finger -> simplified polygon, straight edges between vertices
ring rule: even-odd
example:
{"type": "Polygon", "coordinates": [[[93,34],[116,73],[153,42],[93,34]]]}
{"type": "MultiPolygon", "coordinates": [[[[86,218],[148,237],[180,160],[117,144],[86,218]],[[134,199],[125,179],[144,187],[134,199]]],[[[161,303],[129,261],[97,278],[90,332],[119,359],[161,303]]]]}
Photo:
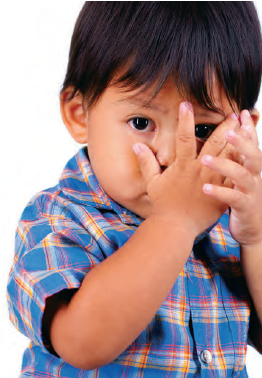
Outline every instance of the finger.
{"type": "Polygon", "coordinates": [[[226,158],[235,162],[242,166],[243,166],[245,158],[245,157],[238,152],[234,146],[233,146],[229,143],[227,143],[223,151],[217,156],[224,158],[226,158]]]}
{"type": "Polygon", "coordinates": [[[239,121],[238,117],[234,114],[231,114],[217,127],[208,139],[204,145],[199,155],[199,157],[206,154],[209,155],[218,156],[225,149],[227,141],[226,142],[225,137],[224,135],[226,130],[238,128],[236,127],[239,126],[239,121]]]}
{"type": "Polygon", "coordinates": [[[218,172],[222,175],[230,179],[232,182],[238,189],[247,194],[251,192],[254,187],[254,179],[251,173],[246,169],[242,166],[230,160],[222,158],[215,157],[208,155],[204,155],[201,159],[202,164],[218,172]]]}
{"type": "MultiPolygon", "coordinates": [[[[232,144],[228,143],[227,142],[225,147],[219,155],[221,157],[227,158],[238,163],[239,164],[243,166],[245,158],[245,156],[240,154],[232,144]]],[[[250,126],[247,126],[241,125],[241,127],[237,127],[234,131],[236,131],[240,134],[243,135],[244,138],[251,139],[250,130],[250,126]]]]}
{"type": "Polygon", "coordinates": [[[234,146],[229,143],[226,142],[226,143],[224,147],[220,153],[217,156],[224,158],[226,158],[230,160],[238,162],[239,164],[243,163],[243,159],[234,146]]]}
{"type": "Polygon", "coordinates": [[[242,212],[246,211],[245,210],[248,206],[247,196],[243,193],[240,191],[226,187],[223,187],[210,184],[204,184],[203,187],[203,192],[206,194],[219,201],[227,204],[231,207],[237,211],[242,212]]]}
{"type": "Polygon", "coordinates": [[[182,102],[179,107],[179,117],[178,130],[176,136],[176,162],[179,163],[183,162],[190,161],[196,158],[196,149],[195,128],[195,124],[194,119],[193,108],[191,104],[186,102],[182,102]]]}
{"type": "Polygon", "coordinates": [[[241,128],[244,129],[250,138],[254,143],[257,147],[259,143],[258,138],[254,124],[254,123],[249,111],[247,110],[243,110],[240,115],[241,125],[242,125],[241,128]]]}
{"type": "MultiPolygon", "coordinates": [[[[253,119],[251,116],[250,112],[247,110],[243,110],[240,115],[241,126],[239,130],[238,129],[239,134],[243,136],[244,138],[249,139],[253,142],[255,147],[258,147],[259,144],[258,139],[257,133],[255,127],[253,119]]],[[[238,154],[241,156],[242,160],[242,166],[243,164],[246,156],[238,154]]]]}
{"type": "Polygon", "coordinates": [[[149,147],[142,143],[137,143],[133,145],[133,149],[137,157],[138,162],[140,166],[141,171],[146,183],[146,185],[157,175],[161,173],[161,169],[153,153],[149,147]]]}
{"type": "Polygon", "coordinates": [[[255,146],[251,139],[248,139],[239,133],[232,130],[230,130],[225,133],[225,137],[227,141],[233,145],[239,153],[239,154],[244,156],[244,161],[243,166],[251,172],[251,173],[256,175],[261,173],[262,167],[262,153],[257,146],[255,146]]]}
{"type": "Polygon", "coordinates": [[[234,187],[234,183],[233,185],[232,180],[226,177],[223,183],[223,187],[231,188],[232,190],[234,187]]]}
{"type": "Polygon", "coordinates": [[[244,156],[240,154],[232,144],[228,143],[226,143],[226,145],[218,156],[222,158],[225,158],[233,161],[243,166],[245,158],[244,156]]]}

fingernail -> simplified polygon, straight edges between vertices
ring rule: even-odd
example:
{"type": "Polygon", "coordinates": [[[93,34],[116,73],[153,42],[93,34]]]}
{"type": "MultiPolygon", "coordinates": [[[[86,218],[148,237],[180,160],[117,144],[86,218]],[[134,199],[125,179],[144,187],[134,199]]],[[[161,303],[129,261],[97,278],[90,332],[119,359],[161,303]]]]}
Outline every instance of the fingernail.
{"type": "Polygon", "coordinates": [[[201,159],[202,162],[204,163],[208,163],[212,161],[212,156],[208,155],[203,155],[201,159]]]}
{"type": "Polygon", "coordinates": [[[134,152],[137,154],[139,154],[142,150],[141,145],[139,144],[134,144],[132,147],[134,152]]]}
{"type": "Polygon", "coordinates": [[[242,113],[242,115],[244,115],[250,118],[251,116],[249,111],[247,110],[243,110],[242,113]]]}
{"type": "Polygon", "coordinates": [[[210,193],[212,190],[212,185],[210,184],[204,184],[203,187],[203,191],[207,193],[210,193]]]}
{"type": "Polygon", "coordinates": [[[184,113],[188,111],[188,110],[192,112],[193,112],[193,107],[191,103],[189,102],[184,101],[184,103],[183,101],[180,105],[180,110],[184,113]]]}

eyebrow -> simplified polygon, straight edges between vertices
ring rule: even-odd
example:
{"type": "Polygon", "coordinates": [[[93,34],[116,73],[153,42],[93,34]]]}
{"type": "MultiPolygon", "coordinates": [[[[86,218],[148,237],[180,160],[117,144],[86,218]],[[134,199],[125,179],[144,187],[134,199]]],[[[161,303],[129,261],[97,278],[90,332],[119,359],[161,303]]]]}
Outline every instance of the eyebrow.
{"type": "Polygon", "coordinates": [[[224,114],[219,113],[221,112],[211,111],[211,113],[202,113],[195,115],[195,119],[198,118],[208,118],[216,124],[218,125],[226,119],[226,115],[223,113],[224,114]],[[218,118],[219,116],[219,120],[218,118]]]}
{"type": "Polygon", "coordinates": [[[201,117],[206,117],[213,118],[213,116],[217,115],[221,115],[219,116],[226,118],[226,114],[225,116],[224,111],[223,113],[215,110],[209,110],[208,113],[199,113],[198,116],[201,117]]]}
{"type": "Polygon", "coordinates": [[[123,99],[116,101],[116,103],[123,102],[127,102],[133,105],[139,106],[146,109],[151,109],[155,110],[159,112],[165,113],[166,112],[163,108],[159,107],[155,104],[151,103],[153,102],[149,100],[147,102],[139,99],[137,98],[131,97],[129,98],[123,99]]]}

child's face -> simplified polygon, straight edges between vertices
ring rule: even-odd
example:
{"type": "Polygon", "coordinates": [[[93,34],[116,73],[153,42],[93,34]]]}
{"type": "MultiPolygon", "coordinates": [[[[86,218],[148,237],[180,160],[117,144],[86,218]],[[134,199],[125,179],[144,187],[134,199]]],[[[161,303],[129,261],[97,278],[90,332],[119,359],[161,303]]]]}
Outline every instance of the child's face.
{"type": "MultiPolygon", "coordinates": [[[[102,187],[111,198],[126,208],[145,218],[150,214],[151,208],[144,180],[135,154],[131,146],[139,142],[146,144],[154,153],[163,170],[175,161],[176,155],[175,137],[178,125],[179,105],[182,101],[171,79],[164,86],[155,99],[145,106],[146,100],[146,93],[130,97],[138,92],[126,92],[115,86],[108,87],[95,105],[86,112],[86,126],[89,157],[94,171],[102,187]]],[[[195,126],[199,125],[196,131],[197,135],[197,148],[199,152],[205,141],[214,129],[233,111],[225,95],[218,90],[214,94],[217,106],[222,110],[223,115],[202,108],[197,104],[193,103],[195,126]]]]}

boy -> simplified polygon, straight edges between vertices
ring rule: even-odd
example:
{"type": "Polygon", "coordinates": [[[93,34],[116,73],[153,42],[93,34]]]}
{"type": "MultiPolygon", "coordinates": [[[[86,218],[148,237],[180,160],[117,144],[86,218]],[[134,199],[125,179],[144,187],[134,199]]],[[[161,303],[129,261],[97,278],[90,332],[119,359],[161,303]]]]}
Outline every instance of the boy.
{"type": "Polygon", "coordinates": [[[57,186],[37,194],[26,207],[17,230],[15,261],[10,274],[8,293],[11,320],[32,341],[24,356],[21,377],[246,377],[245,361],[248,333],[257,349],[261,351],[262,293],[262,184],[261,180],[262,154],[259,149],[255,129],[259,116],[254,106],[259,94],[262,64],[260,27],[253,2],[92,2],[85,4],[78,18],[72,40],[68,68],[61,94],[61,111],[64,123],[75,140],[89,146],[80,150],[67,164],[57,186]]]}

